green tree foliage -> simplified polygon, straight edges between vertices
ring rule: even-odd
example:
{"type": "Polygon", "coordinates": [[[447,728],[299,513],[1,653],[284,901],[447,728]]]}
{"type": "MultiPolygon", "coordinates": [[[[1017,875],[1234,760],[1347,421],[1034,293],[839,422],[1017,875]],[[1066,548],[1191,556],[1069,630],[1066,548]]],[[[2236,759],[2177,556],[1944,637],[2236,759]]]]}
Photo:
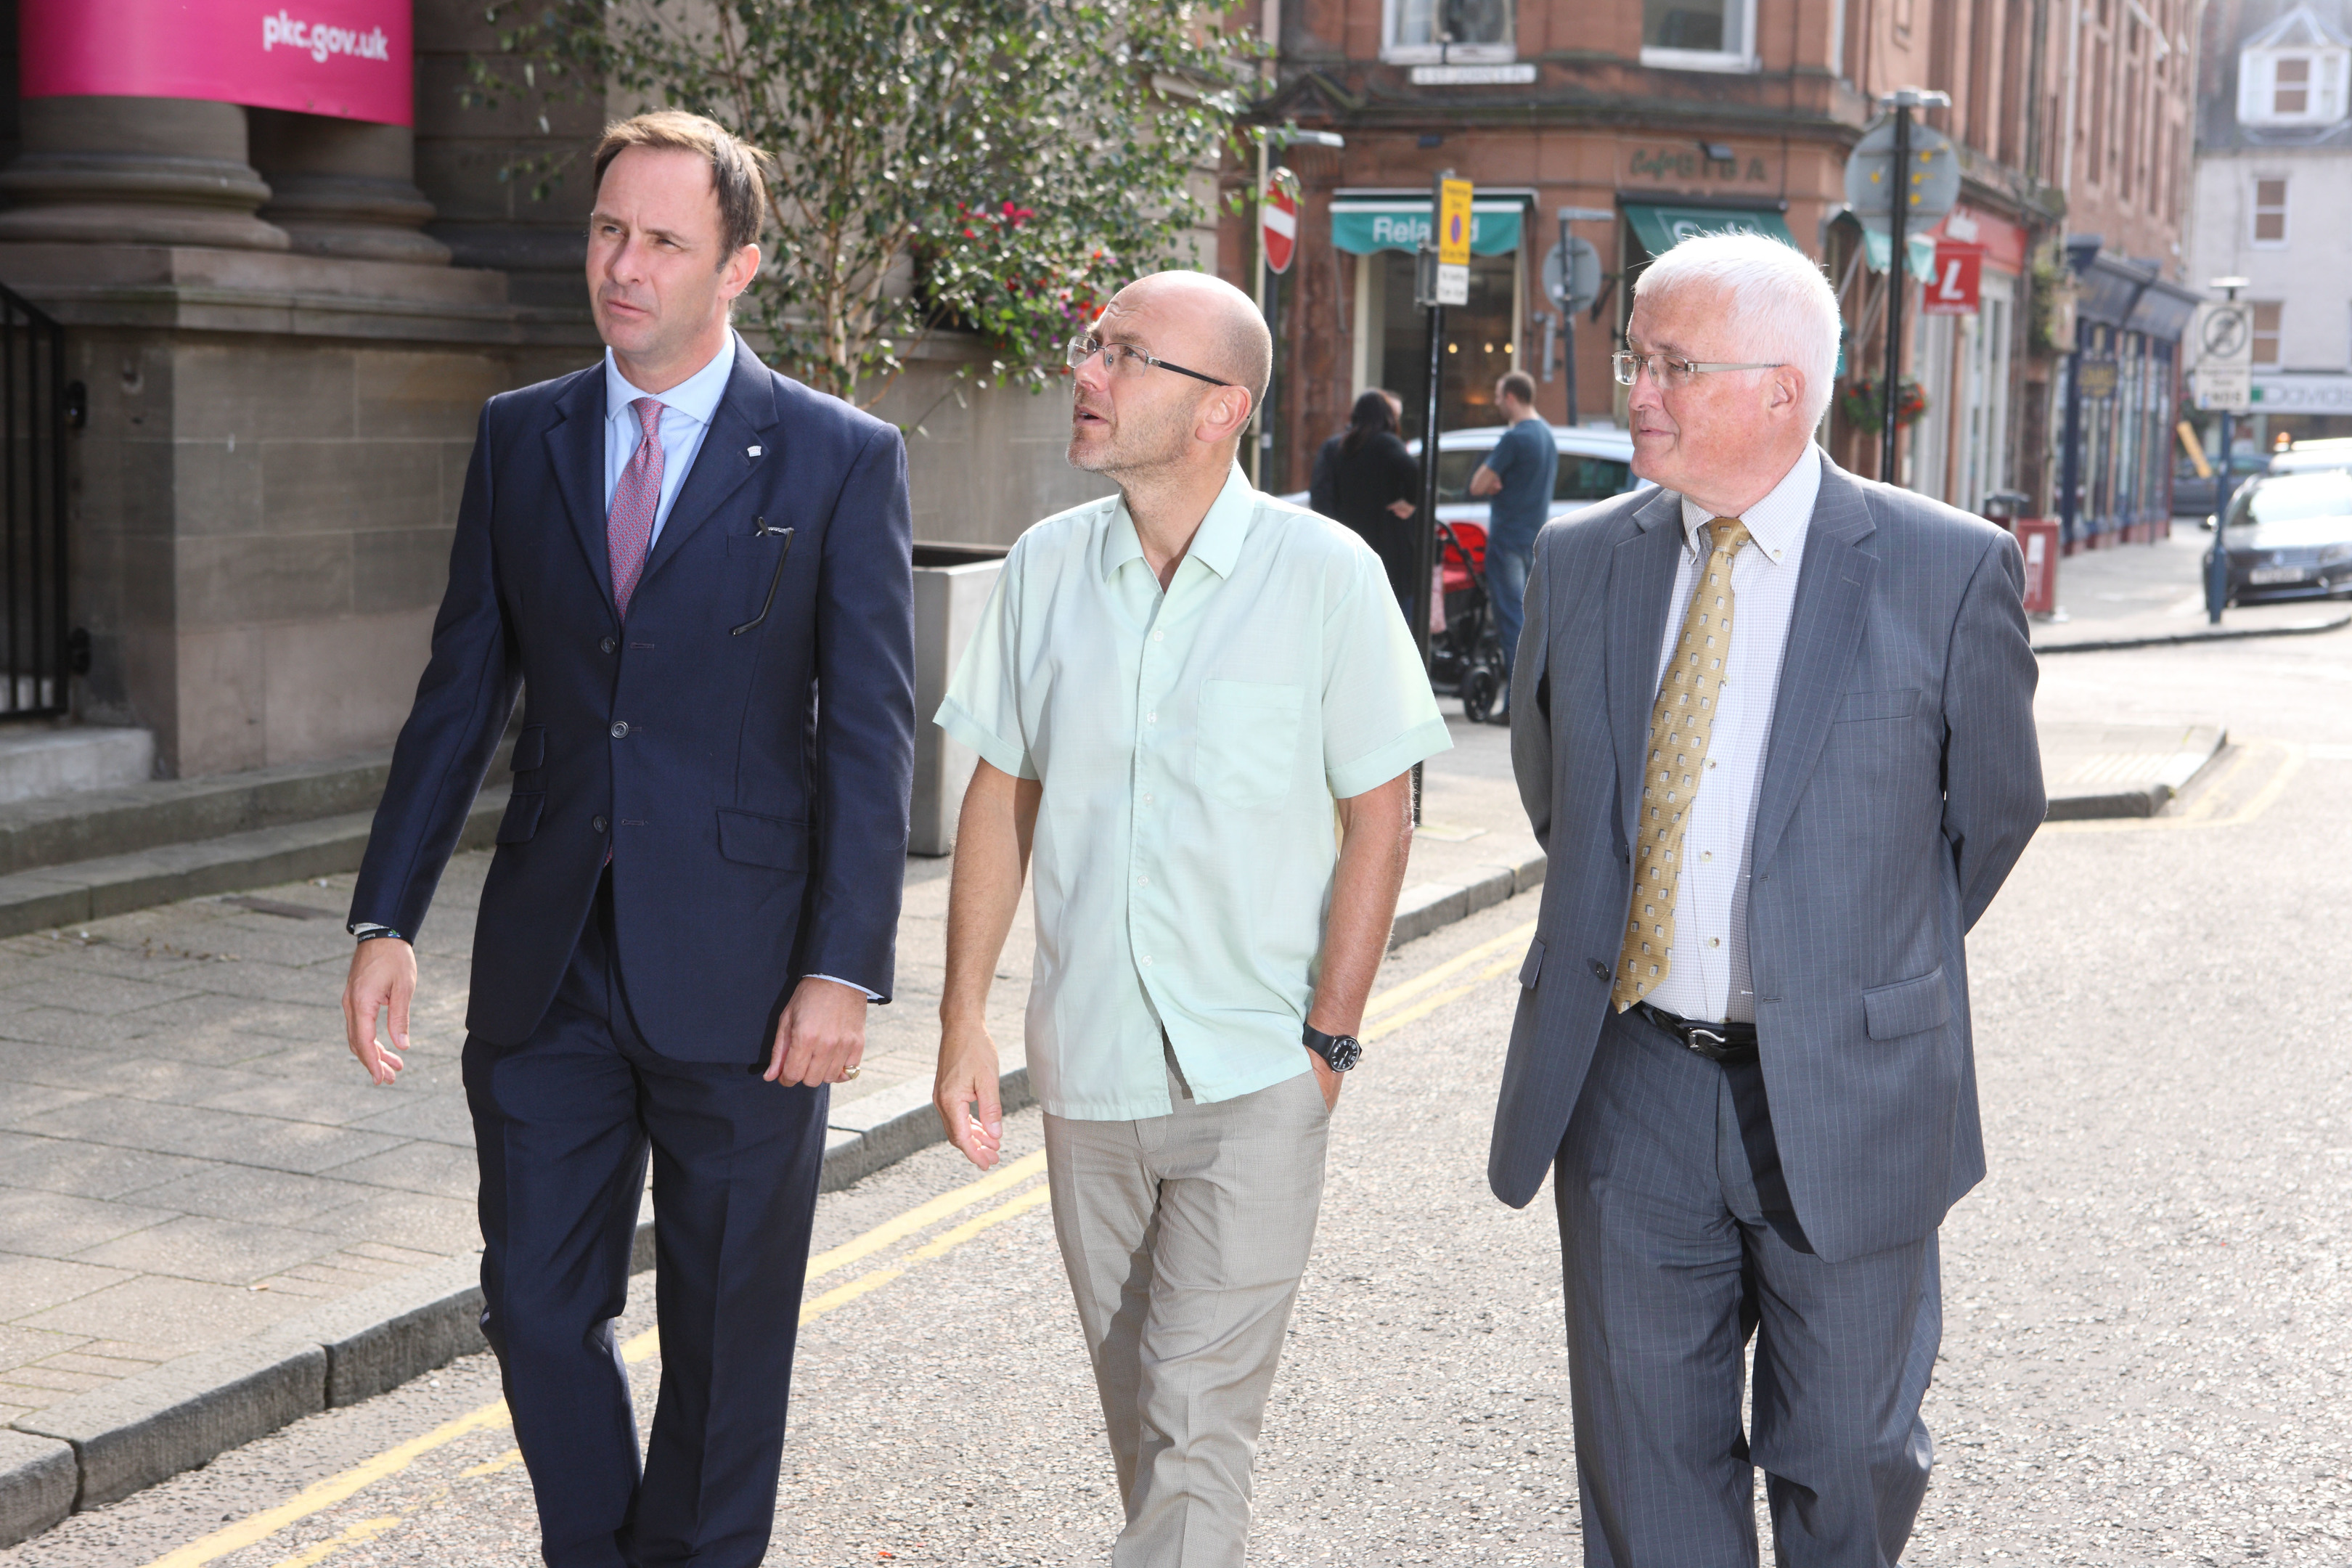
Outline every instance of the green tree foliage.
{"type": "Polygon", "coordinates": [[[990,357],[965,369],[986,384],[1055,384],[1063,343],[1127,278],[1188,259],[1187,231],[1211,218],[1195,172],[1213,167],[1244,107],[1254,47],[1223,28],[1231,0],[507,0],[490,8],[507,59],[476,61],[477,98],[512,89],[518,75],[540,90],[676,107],[711,117],[772,159],[767,258],[747,300],[751,334],[789,374],[845,398],[870,406],[929,336],[945,328],[979,333],[990,357]]]}

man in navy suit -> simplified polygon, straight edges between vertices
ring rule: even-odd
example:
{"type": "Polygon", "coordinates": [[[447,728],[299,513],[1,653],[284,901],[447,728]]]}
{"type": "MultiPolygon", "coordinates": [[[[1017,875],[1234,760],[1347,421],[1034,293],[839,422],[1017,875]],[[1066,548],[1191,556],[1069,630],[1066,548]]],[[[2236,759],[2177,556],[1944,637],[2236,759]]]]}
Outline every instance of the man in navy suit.
{"type": "Polygon", "coordinates": [[[761,1560],[774,1515],[788,1383],[832,1084],[856,1075],[868,1003],[888,999],[908,828],[913,716],[910,523],[902,441],[894,428],[764,368],[729,327],[730,303],[756,274],[763,186],[753,155],[714,122],[668,110],[614,125],[597,150],[586,277],[607,354],[602,365],[491,399],[482,412],[429,663],[398,744],[351,910],[357,946],[344,1000],[352,1050],[380,1084],[400,1071],[417,969],[411,944],[513,708],[527,692],[511,795],[480,903],[463,1064],[479,1162],[485,1333],[498,1353],[551,1568],[734,1568],[761,1560]],[[614,1342],[648,1157],[652,1163],[664,1377],[643,1466],[626,1378],[614,1342]]]}

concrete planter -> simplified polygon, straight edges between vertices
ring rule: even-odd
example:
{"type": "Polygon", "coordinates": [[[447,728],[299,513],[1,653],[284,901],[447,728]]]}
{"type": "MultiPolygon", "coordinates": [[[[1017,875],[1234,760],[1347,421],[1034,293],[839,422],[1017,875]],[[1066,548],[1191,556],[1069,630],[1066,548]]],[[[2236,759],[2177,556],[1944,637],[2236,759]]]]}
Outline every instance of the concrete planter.
{"type": "Polygon", "coordinates": [[[972,751],[950,739],[931,721],[1003,568],[1003,548],[918,543],[914,548],[914,605],[916,644],[916,738],[909,853],[942,857],[952,852],[958,812],[978,759],[972,751]]]}

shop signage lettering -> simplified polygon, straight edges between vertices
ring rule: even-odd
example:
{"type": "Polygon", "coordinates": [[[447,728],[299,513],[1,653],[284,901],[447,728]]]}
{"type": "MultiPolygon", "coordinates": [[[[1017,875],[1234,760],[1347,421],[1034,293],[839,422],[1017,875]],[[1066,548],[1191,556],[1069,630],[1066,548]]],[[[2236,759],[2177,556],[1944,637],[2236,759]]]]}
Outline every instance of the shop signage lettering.
{"type": "MultiPolygon", "coordinates": [[[[1431,233],[1431,223],[1427,214],[1412,215],[1375,215],[1370,220],[1371,238],[1375,247],[1417,249],[1431,233]]],[[[1474,212],[1470,225],[1469,242],[1474,247],[1478,240],[1482,217],[1474,212]]]]}
{"type": "Polygon", "coordinates": [[[25,97],[137,96],[194,99],[404,125],[414,122],[412,0],[47,0],[20,6],[21,83],[25,97]]]}
{"type": "Polygon", "coordinates": [[[1637,149],[1631,155],[1628,173],[1638,177],[1688,180],[1706,178],[1769,184],[1769,178],[1764,161],[1759,156],[1746,159],[1744,174],[1740,159],[1723,161],[1709,159],[1691,149],[1672,148],[1637,149]]]}

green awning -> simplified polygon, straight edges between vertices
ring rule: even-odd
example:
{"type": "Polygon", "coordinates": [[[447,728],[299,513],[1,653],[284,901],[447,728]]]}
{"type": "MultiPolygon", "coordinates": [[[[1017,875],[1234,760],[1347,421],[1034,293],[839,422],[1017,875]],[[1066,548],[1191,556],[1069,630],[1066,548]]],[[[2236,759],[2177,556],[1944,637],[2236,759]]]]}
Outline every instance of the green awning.
{"type": "MultiPolygon", "coordinates": [[[[1345,197],[1333,199],[1330,206],[1333,241],[1336,248],[1362,256],[1384,249],[1415,251],[1431,232],[1431,209],[1427,199],[1345,197]]],[[[1489,256],[1509,254],[1519,247],[1524,203],[1515,200],[1473,201],[1472,246],[1473,254],[1489,256]]]]}
{"type": "Polygon", "coordinates": [[[1759,234],[1795,247],[1796,241],[1779,213],[1769,209],[1728,209],[1626,202],[1622,207],[1638,239],[1654,258],[1683,240],[1702,234],[1728,232],[1759,234]]]}
{"type": "MultiPolygon", "coordinates": [[[[1914,279],[1931,279],[1935,277],[1937,241],[1932,236],[1909,232],[1906,237],[1906,247],[1908,254],[1907,270],[1914,279]]],[[[1866,263],[1870,270],[1880,273],[1888,269],[1892,237],[1885,231],[1864,227],[1866,263]]]]}

